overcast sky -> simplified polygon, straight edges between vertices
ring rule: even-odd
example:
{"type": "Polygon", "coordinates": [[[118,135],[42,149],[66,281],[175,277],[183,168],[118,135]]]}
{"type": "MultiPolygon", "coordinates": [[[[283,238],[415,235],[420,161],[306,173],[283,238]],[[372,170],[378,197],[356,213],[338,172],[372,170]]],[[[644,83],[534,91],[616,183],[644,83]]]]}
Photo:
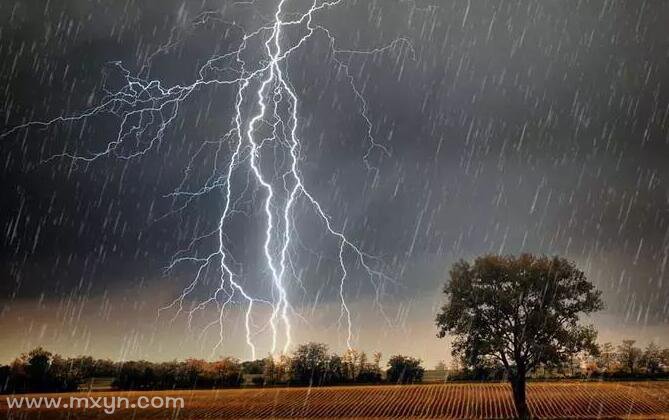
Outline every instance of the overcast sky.
{"type": "MultiPolygon", "coordinates": [[[[306,187],[322,205],[335,226],[372,258],[373,268],[387,274],[388,280],[368,277],[349,251],[344,256],[350,270],[344,293],[352,313],[354,345],[365,350],[416,354],[431,364],[448,357],[448,344],[435,338],[434,316],[443,300],[441,289],[452,262],[488,253],[515,254],[525,251],[571,258],[603,292],[608,309],[595,318],[603,339],[619,341],[623,336],[669,344],[669,32],[669,4],[661,1],[637,2],[480,1],[430,2],[344,0],[341,5],[316,13],[315,22],[329,29],[339,50],[372,50],[396,43],[377,54],[344,54],[351,81],[334,59],[327,36],[317,32],[283,64],[299,100],[300,166],[306,187]],[[366,101],[372,136],[389,151],[374,147],[368,156],[367,124],[351,80],[366,101]]],[[[185,100],[160,146],[133,160],[105,157],[88,164],[51,156],[65,152],[83,155],[102,150],[119,128],[119,120],[110,115],[18,131],[0,140],[0,362],[40,344],[65,354],[89,353],[115,359],[208,357],[218,335],[202,328],[217,314],[214,307],[200,313],[189,331],[183,318],[156,317],[193,279],[193,264],[165,272],[175,252],[217,225],[222,205],[222,189],[215,189],[176,213],[183,203],[166,195],[178,188],[190,163],[184,187],[200,186],[216,159],[229,159],[226,147],[218,157],[206,142],[218,139],[230,128],[235,97],[231,86],[204,87],[185,100]]],[[[130,73],[172,86],[192,83],[208,57],[238,49],[243,26],[249,33],[271,20],[276,2],[87,1],[43,2],[9,0],[0,3],[0,133],[31,120],[46,120],[83,111],[123,85],[122,73],[110,63],[120,62],[130,73]],[[194,18],[206,10],[216,17],[200,25],[194,18]]],[[[338,247],[305,199],[297,202],[288,294],[293,307],[294,341],[320,340],[341,352],[346,335],[338,325],[340,306],[338,247]]],[[[240,213],[225,231],[234,266],[250,294],[270,296],[271,283],[263,259],[263,189],[239,176],[240,213]]],[[[248,358],[242,336],[244,301],[236,298],[228,310],[222,352],[248,358]]],[[[190,305],[208,296],[218,281],[212,273],[186,301],[190,305]]],[[[262,332],[257,338],[261,355],[268,353],[268,337],[262,332]]],[[[288,1],[291,12],[305,11],[306,1],[288,1]]],[[[286,45],[301,34],[287,32],[286,45]]]]}

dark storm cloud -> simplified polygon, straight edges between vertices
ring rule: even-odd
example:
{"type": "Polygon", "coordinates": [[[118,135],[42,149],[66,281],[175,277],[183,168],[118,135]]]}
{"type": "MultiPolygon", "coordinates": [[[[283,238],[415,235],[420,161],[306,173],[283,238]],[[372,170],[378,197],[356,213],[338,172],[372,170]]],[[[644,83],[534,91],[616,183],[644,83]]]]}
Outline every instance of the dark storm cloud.
{"type": "MultiPolygon", "coordinates": [[[[489,252],[514,253],[522,251],[565,254],[579,263],[605,292],[610,312],[623,319],[648,323],[668,322],[669,186],[669,141],[666,130],[669,111],[669,36],[665,29],[669,8],[667,2],[441,2],[357,1],[323,14],[319,22],[330,28],[344,50],[380,47],[400,36],[411,40],[414,52],[405,46],[375,57],[352,56],[348,63],[368,102],[375,137],[392,151],[389,157],[374,151],[370,159],[379,171],[367,171],[363,162],[365,126],[355,96],[330,59],[325,36],[317,36],[288,63],[290,78],[302,100],[303,171],[309,185],[332,216],[364,249],[382,259],[386,271],[403,285],[392,292],[409,298],[437,294],[451,262],[489,252]]],[[[206,140],[222,135],[230,119],[231,91],[219,88],[202,91],[184,106],[179,123],[168,132],[163,145],[140,160],[100,160],[87,166],[64,159],[42,161],[64,150],[99,150],[115,126],[111,118],[19,132],[0,141],[1,212],[0,299],[7,302],[78,295],[95,297],[148,282],[176,291],[187,282],[186,271],[159,278],[172,253],[216,220],[221,198],[213,194],[182,214],[165,217],[174,202],[165,196],[178,185],[189,156],[206,140]]],[[[25,121],[73,113],[100,99],[103,88],[118,88],[119,76],[107,63],[118,60],[137,72],[148,55],[172,39],[183,39],[178,46],[156,57],[149,73],[171,84],[188,82],[208,56],[237,46],[240,32],[226,23],[216,21],[191,31],[193,18],[203,10],[220,10],[225,19],[253,27],[271,13],[271,4],[262,3],[255,9],[226,2],[28,2],[8,2],[0,4],[0,81],[3,91],[1,132],[25,121]]],[[[299,210],[306,226],[299,255],[308,306],[317,292],[325,303],[336,297],[332,285],[337,275],[336,249],[323,239],[314,216],[306,208],[299,210]]],[[[253,253],[262,229],[252,217],[247,224],[232,227],[231,240],[244,263],[254,269],[253,253]]],[[[370,283],[359,272],[351,296],[363,299],[372,293],[370,283]]]]}

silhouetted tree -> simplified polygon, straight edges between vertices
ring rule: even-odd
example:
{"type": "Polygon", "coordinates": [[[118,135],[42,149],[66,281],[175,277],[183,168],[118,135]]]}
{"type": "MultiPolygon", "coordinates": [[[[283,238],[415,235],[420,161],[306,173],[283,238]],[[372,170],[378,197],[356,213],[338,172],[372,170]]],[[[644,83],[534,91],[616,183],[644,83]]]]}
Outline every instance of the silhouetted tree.
{"type": "Polygon", "coordinates": [[[26,392],[30,390],[28,376],[26,372],[26,361],[22,354],[22,357],[17,358],[9,365],[9,380],[6,388],[6,392],[17,393],[26,392]]]}
{"type": "Polygon", "coordinates": [[[342,364],[343,379],[348,382],[352,382],[355,381],[359,373],[360,367],[360,362],[361,354],[358,350],[354,349],[349,349],[341,356],[342,364]]]}
{"type": "Polygon", "coordinates": [[[473,264],[463,261],[454,264],[450,272],[450,279],[443,288],[448,300],[436,318],[439,337],[452,335],[453,356],[461,356],[468,365],[477,366],[492,359],[503,365],[512,386],[514,401],[519,417],[528,418],[529,414],[526,402],[526,375],[541,364],[562,364],[568,361],[571,354],[583,350],[597,351],[595,344],[596,333],[593,328],[579,325],[579,315],[592,313],[603,308],[601,294],[572,263],[562,258],[537,257],[527,254],[516,257],[486,256],[476,259],[473,264]]]}
{"type": "Polygon", "coordinates": [[[290,371],[291,381],[298,384],[309,385],[320,385],[325,378],[328,368],[329,357],[327,345],[320,343],[309,342],[309,343],[300,345],[293,354],[290,361],[290,371]]]}
{"type": "Polygon", "coordinates": [[[141,360],[139,361],[128,361],[121,364],[118,371],[118,374],[113,383],[114,386],[120,389],[149,389],[153,388],[154,383],[153,379],[154,375],[150,362],[141,360]]]}
{"type": "Polygon", "coordinates": [[[365,353],[361,354],[365,357],[361,357],[360,368],[356,381],[360,383],[377,383],[381,382],[382,378],[382,374],[380,364],[382,353],[378,352],[373,353],[372,363],[367,362],[365,353]]]}
{"type": "Polygon", "coordinates": [[[344,371],[342,357],[336,354],[332,354],[329,358],[328,369],[326,373],[326,377],[324,381],[325,384],[336,384],[340,383],[345,382],[344,371]]]}
{"type": "Polygon", "coordinates": [[[421,382],[424,374],[424,368],[420,366],[422,361],[416,358],[400,355],[395,355],[390,358],[388,362],[389,367],[386,373],[388,381],[392,383],[401,383],[403,384],[421,382]]]}
{"type": "Polygon", "coordinates": [[[52,353],[40,347],[31,350],[27,355],[22,356],[24,357],[26,363],[25,370],[28,378],[30,389],[34,391],[42,391],[49,390],[51,383],[49,375],[49,370],[52,359],[52,353]]]}

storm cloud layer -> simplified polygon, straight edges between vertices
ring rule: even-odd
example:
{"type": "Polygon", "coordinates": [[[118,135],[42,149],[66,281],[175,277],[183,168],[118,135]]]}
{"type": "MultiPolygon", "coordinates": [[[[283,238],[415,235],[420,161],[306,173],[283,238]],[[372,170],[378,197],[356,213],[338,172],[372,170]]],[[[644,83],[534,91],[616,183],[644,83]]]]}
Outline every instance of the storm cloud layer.
{"type": "MultiPolygon", "coordinates": [[[[341,50],[375,49],[399,39],[406,40],[377,55],[349,55],[346,64],[366,101],[374,138],[388,149],[388,155],[374,149],[365,165],[367,127],[349,80],[333,62],[327,37],[317,34],[290,58],[286,67],[301,102],[302,171],[307,185],[341,229],[375,259],[376,266],[395,280],[381,290],[388,317],[417,342],[434,340],[431,311],[441,301],[440,290],[452,262],[487,253],[561,254],[575,261],[604,293],[607,323],[663,330],[669,323],[669,87],[669,35],[666,30],[669,8],[667,2],[556,2],[423,2],[350,1],[318,14],[318,23],[331,31],[341,50]]],[[[166,133],[162,144],[139,159],[101,159],[89,164],[51,156],[67,151],[81,153],[101,150],[118,122],[110,116],[18,131],[0,139],[0,228],[0,326],[8,332],[2,344],[5,358],[63,328],[95,349],[94,326],[105,320],[127,336],[99,338],[114,356],[139,336],[147,318],[189,284],[189,269],[163,272],[173,254],[216,223],[222,197],[214,191],[177,213],[180,203],[168,195],[178,186],[195,150],[228,130],[235,92],[225,87],[203,88],[182,104],[178,120],[166,133]],[[58,326],[47,323],[44,312],[57,314],[58,326]],[[30,339],[20,333],[30,324],[30,339]]],[[[275,6],[274,2],[101,2],[80,0],[69,2],[4,1],[0,6],[1,133],[25,122],[72,115],[98,102],[107,90],[118,89],[121,79],[114,61],[137,73],[172,85],[190,83],[208,57],[235,49],[242,35],[238,27],[254,28],[266,23],[275,6]],[[205,10],[221,17],[201,24],[193,20],[205,10]]],[[[311,327],[336,327],[338,263],[336,245],[325,237],[308,205],[297,209],[301,233],[294,250],[294,276],[290,291],[297,310],[311,327]]],[[[248,283],[255,293],[268,292],[258,254],[263,230],[256,198],[257,190],[243,206],[248,212],[228,233],[237,268],[258,281],[248,283]]],[[[355,308],[356,339],[362,343],[387,325],[365,304],[378,298],[378,287],[354,268],[346,294],[355,308]]],[[[179,343],[183,327],[166,325],[153,339],[179,343]]],[[[204,154],[188,178],[195,183],[210,169],[213,160],[204,154]]],[[[295,11],[311,2],[294,1],[295,11]]]]}

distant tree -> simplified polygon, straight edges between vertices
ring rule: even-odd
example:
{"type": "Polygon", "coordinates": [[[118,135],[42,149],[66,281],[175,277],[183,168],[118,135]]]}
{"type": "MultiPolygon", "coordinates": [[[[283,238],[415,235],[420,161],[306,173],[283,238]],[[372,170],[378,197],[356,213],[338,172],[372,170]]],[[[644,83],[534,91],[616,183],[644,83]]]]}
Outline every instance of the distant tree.
{"type": "Polygon", "coordinates": [[[642,356],[642,350],[639,348],[633,345],[637,342],[634,340],[623,340],[622,344],[618,348],[618,357],[620,362],[627,370],[630,375],[635,375],[640,361],[642,356]]]}
{"type": "Polygon", "coordinates": [[[568,377],[575,377],[580,369],[582,359],[579,354],[570,353],[569,359],[563,367],[564,371],[568,377]]]}
{"type": "Polygon", "coordinates": [[[576,352],[583,350],[596,351],[595,341],[596,333],[592,327],[579,325],[579,315],[592,313],[603,308],[601,294],[572,263],[562,258],[537,257],[525,254],[518,257],[486,256],[477,258],[473,264],[463,261],[454,264],[450,272],[450,279],[443,288],[448,300],[436,318],[438,337],[453,336],[452,349],[454,356],[461,357],[467,365],[476,367],[492,359],[503,365],[512,387],[515,405],[519,417],[528,419],[529,413],[526,401],[526,376],[541,364],[552,365],[564,364],[576,352]]]}
{"type": "Polygon", "coordinates": [[[42,391],[49,390],[51,384],[50,383],[49,370],[51,363],[53,354],[41,347],[37,347],[29,352],[28,354],[22,356],[25,360],[26,364],[25,369],[29,382],[31,391],[42,391]]]}
{"type": "Polygon", "coordinates": [[[242,362],[241,366],[243,373],[248,374],[262,374],[264,369],[265,359],[257,359],[259,360],[247,361],[242,362]]]}
{"type": "Polygon", "coordinates": [[[263,368],[263,385],[272,385],[278,382],[277,378],[276,369],[276,364],[274,359],[272,355],[268,355],[268,357],[264,359],[263,368]]]}
{"type": "Polygon", "coordinates": [[[641,363],[646,370],[647,373],[653,375],[659,372],[661,368],[662,362],[662,351],[658,345],[651,341],[648,345],[644,350],[640,360],[641,363]]]}
{"type": "Polygon", "coordinates": [[[662,366],[665,371],[669,371],[669,348],[664,348],[661,352],[660,354],[662,366]]]}
{"type": "Polygon", "coordinates": [[[600,371],[599,366],[597,361],[597,357],[589,356],[583,359],[583,368],[587,377],[591,377],[600,373],[600,371]]]}
{"type": "Polygon", "coordinates": [[[370,365],[370,363],[368,363],[368,359],[367,355],[364,351],[360,352],[360,353],[356,369],[357,371],[356,381],[359,381],[362,374],[369,369],[370,365]]]}
{"type": "Polygon", "coordinates": [[[154,388],[154,383],[156,378],[154,369],[152,368],[152,364],[147,361],[141,360],[139,361],[128,361],[120,364],[117,376],[113,382],[113,386],[120,389],[150,389],[154,388]]]}
{"type": "Polygon", "coordinates": [[[349,348],[341,357],[343,378],[346,382],[351,382],[355,381],[358,375],[359,371],[360,359],[361,355],[358,350],[349,348]]]}
{"type": "Polygon", "coordinates": [[[89,356],[81,356],[72,358],[68,361],[72,369],[76,369],[83,378],[90,378],[95,376],[95,367],[96,361],[93,357],[89,356]]]}
{"type": "Polygon", "coordinates": [[[27,364],[25,355],[23,355],[13,360],[9,367],[9,378],[6,391],[12,393],[17,393],[26,392],[30,390],[28,375],[26,371],[27,364]]]}
{"type": "Polygon", "coordinates": [[[178,377],[178,387],[183,388],[192,388],[203,385],[199,383],[199,381],[206,369],[206,363],[204,360],[191,358],[186,360],[181,367],[180,374],[178,377]]]}
{"type": "Polygon", "coordinates": [[[263,374],[264,385],[272,385],[280,383],[284,383],[287,379],[289,366],[290,366],[290,360],[287,356],[283,355],[275,359],[272,355],[268,355],[268,358],[264,359],[263,374]]]}
{"type": "Polygon", "coordinates": [[[374,366],[380,370],[380,365],[382,357],[382,353],[380,352],[374,352],[373,355],[373,362],[374,366]]]}
{"type": "Polygon", "coordinates": [[[441,360],[436,363],[434,369],[437,373],[437,377],[438,377],[440,381],[446,381],[446,378],[447,380],[449,374],[448,370],[448,366],[446,365],[445,361],[441,360]]]}
{"type": "Polygon", "coordinates": [[[298,384],[313,386],[314,385],[320,385],[324,380],[326,376],[329,361],[328,348],[326,344],[310,342],[310,343],[300,345],[293,354],[290,360],[290,371],[291,381],[298,384]]]}
{"type": "Polygon", "coordinates": [[[609,373],[612,371],[613,364],[616,360],[616,354],[615,350],[613,346],[610,342],[606,342],[599,346],[599,355],[596,360],[598,367],[609,373]]]}
{"type": "Polygon", "coordinates": [[[329,362],[325,380],[324,379],[324,384],[336,384],[340,383],[345,382],[343,363],[342,357],[336,354],[332,354],[329,358],[329,362]]]}
{"type": "Polygon", "coordinates": [[[58,391],[75,391],[83,381],[83,376],[81,371],[78,367],[74,365],[72,359],[66,359],[58,355],[53,355],[49,370],[49,374],[51,386],[50,385],[49,390],[58,391]]]}
{"type": "Polygon", "coordinates": [[[421,360],[416,358],[400,355],[395,355],[390,358],[388,362],[389,367],[386,372],[387,380],[392,383],[404,383],[402,384],[421,382],[424,374],[424,369],[421,365],[421,360]]]}
{"type": "Polygon", "coordinates": [[[363,383],[377,383],[381,382],[382,378],[382,374],[380,364],[382,354],[378,352],[374,353],[373,357],[372,362],[368,362],[366,354],[363,352],[361,355],[359,365],[359,370],[358,374],[356,378],[356,382],[363,383]]]}
{"type": "Polygon", "coordinates": [[[155,389],[171,389],[183,387],[187,387],[188,384],[178,382],[181,374],[181,369],[182,363],[175,361],[159,363],[155,368],[155,374],[157,379],[154,385],[155,389]]]}
{"type": "Polygon", "coordinates": [[[116,372],[116,368],[111,360],[95,359],[90,356],[80,356],[68,359],[73,368],[77,369],[81,374],[84,379],[96,377],[109,377],[114,376],[116,372]]]}
{"type": "Polygon", "coordinates": [[[115,363],[108,359],[96,359],[91,373],[93,377],[109,377],[114,376],[116,371],[116,367],[115,363]]]}
{"type": "Polygon", "coordinates": [[[212,374],[213,384],[215,386],[232,387],[239,386],[242,382],[242,367],[240,362],[238,359],[230,357],[225,357],[208,365],[207,370],[212,374]]]}

